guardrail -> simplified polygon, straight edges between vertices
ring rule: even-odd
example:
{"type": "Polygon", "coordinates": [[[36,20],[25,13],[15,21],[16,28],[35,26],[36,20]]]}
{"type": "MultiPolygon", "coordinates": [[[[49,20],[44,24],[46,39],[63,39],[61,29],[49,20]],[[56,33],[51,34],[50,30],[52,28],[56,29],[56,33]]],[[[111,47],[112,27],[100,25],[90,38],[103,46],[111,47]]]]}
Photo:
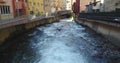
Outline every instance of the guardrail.
{"type": "Polygon", "coordinates": [[[31,22],[41,20],[39,19],[50,18],[51,17],[64,15],[70,13],[69,11],[60,11],[55,14],[56,15],[50,16],[40,16],[32,18],[16,18],[5,20],[1,20],[0,23],[0,29],[2,29],[8,27],[17,25],[31,22]]]}
{"type": "Polygon", "coordinates": [[[11,19],[3,20],[0,21],[0,25],[5,24],[12,22],[20,21],[21,20],[26,19],[24,18],[15,18],[11,19]]]}
{"type": "Polygon", "coordinates": [[[54,13],[54,16],[58,16],[66,14],[70,14],[72,12],[70,10],[66,10],[64,11],[59,11],[54,13]]]}
{"type": "Polygon", "coordinates": [[[120,23],[120,13],[112,12],[108,12],[110,13],[80,13],[78,17],[79,18],[83,18],[95,20],[105,21],[110,22],[116,23],[120,23]]]}

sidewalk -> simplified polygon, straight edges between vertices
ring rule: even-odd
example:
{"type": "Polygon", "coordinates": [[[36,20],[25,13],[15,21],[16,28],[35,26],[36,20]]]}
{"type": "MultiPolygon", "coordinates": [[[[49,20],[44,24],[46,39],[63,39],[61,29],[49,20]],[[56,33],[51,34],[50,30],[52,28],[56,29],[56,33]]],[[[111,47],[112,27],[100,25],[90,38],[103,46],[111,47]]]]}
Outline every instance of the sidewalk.
{"type": "Polygon", "coordinates": [[[37,21],[43,19],[49,18],[57,16],[61,16],[67,14],[71,14],[71,12],[69,11],[60,11],[62,12],[57,12],[55,15],[47,16],[42,15],[44,16],[36,16],[38,17],[34,16],[33,16],[25,18],[15,18],[7,20],[0,20],[0,29],[1,29],[12,26],[23,24],[30,22],[37,21]]]}
{"type": "Polygon", "coordinates": [[[40,20],[46,18],[55,17],[53,16],[39,16],[37,17],[22,18],[15,18],[7,20],[4,20],[0,21],[0,29],[2,29],[8,27],[22,24],[35,21],[40,20]]]}
{"type": "Polygon", "coordinates": [[[0,25],[1,25],[13,22],[19,21],[24,19],[28,19],[26,18],[15,18],[11,19],[3,20],[0,21],[0,25]]]}

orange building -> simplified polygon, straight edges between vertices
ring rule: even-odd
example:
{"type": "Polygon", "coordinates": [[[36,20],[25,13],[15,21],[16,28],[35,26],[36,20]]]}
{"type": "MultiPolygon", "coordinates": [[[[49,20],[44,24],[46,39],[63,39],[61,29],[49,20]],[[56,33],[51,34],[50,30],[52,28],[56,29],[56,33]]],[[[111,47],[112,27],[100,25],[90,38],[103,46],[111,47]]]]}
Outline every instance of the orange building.
{"type": "Polygon", "coordinates": [[[80,0],[80,12],[86,12],[86,5],[87,5],[92,1],[90,0],[80,0]]]}
{"type": "Polygon", "coordinates": [[[13,5],[14,17],[26,17],[27,16],[28,6],[27,0],[13,0],[13,5]]]}

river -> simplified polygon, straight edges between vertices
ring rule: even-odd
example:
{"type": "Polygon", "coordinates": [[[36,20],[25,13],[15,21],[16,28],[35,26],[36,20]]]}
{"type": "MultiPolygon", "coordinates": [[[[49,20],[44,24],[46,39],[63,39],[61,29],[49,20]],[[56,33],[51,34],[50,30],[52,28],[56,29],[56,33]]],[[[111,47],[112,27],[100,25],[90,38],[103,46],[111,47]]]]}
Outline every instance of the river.
{"type": "Polygon", "coordinates": [[[96,33],[96,32],[85,26],[80,25],[68,19],[64,19],[59,22],[54,23],[52,24],[48,24],[44,26],[37,27],[29,32],[30,33],[25,33],[25,34],[15,38],[15,39],[9,42],[13,44],[11,44],[7,47],[1,52],[0,53],[0,63],[120,63],[120,53],[119,48],[118,48],[114,46],[105,38],[101,35],[96,33]]]}

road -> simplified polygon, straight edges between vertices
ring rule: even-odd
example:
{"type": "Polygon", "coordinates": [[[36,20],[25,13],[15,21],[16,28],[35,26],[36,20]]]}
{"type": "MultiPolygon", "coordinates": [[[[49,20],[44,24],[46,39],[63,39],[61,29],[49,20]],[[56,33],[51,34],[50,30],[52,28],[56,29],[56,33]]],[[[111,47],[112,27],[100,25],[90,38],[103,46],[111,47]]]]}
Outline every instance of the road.
{"type": "Polygon", "coordinates": [[[75,23],[76,22],[73,22],[68,19],[64,19],[59,22],[54,23],[43,26],[38,27],[30,31],[30,32],[20,36],[11,41],[9,41],[10,45],[0,52],[0,63],[120,63],[120,52],[119,48],[116,47],[111,44],[110,43],[110,42],[101,35],[86,27],[75,23]]]}

